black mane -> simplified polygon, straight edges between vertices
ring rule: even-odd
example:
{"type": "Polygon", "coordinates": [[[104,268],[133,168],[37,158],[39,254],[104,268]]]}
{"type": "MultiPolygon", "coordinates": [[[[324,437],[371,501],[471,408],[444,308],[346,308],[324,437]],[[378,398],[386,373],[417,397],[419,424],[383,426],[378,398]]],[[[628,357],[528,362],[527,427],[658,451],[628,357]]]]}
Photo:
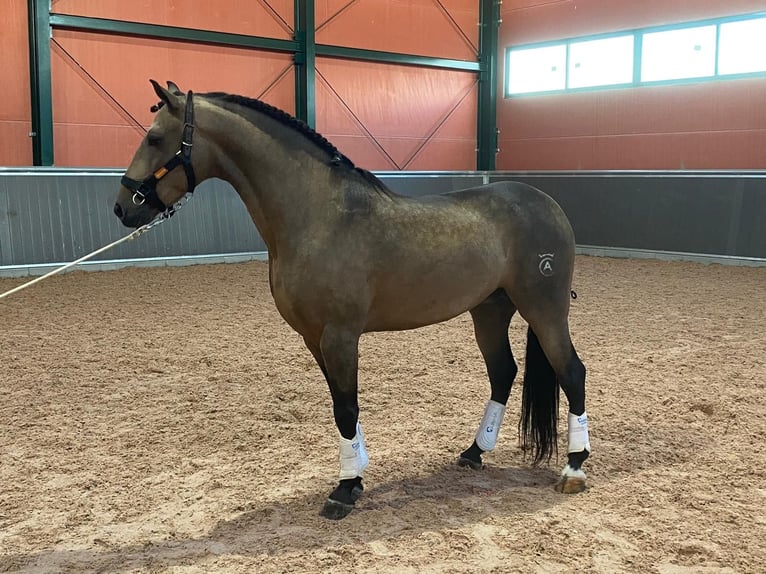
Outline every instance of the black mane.
{"type": "Polygon", "coordinates": [[[331,158],[330,163],[335,166],[341,166],[361,176],[364,181],[381,191],[390,193],[386,186],[373,174],[367,170],[355,166],[353,162],[339,151],[332,143],[305,123],[286,112],[261,100],[223,92],[208,92],[200,95],[211,99],[242,106],[264,114],[301,134],[328,154],[331,158]]]}

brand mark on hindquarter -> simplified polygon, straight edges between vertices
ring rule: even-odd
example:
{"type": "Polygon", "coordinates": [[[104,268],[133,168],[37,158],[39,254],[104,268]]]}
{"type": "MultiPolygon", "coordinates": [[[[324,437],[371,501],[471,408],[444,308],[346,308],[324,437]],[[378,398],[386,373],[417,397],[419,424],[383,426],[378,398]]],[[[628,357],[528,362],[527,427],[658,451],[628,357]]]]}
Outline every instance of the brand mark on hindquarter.
{"type": "Polygon", "coordinates": [[[539,255],[540,261],[538,267],[541,274],[546,277],[552,276],[554,272],[553,265],[553,260],[556,254],[550,253],[544,253],[539,255]]]}

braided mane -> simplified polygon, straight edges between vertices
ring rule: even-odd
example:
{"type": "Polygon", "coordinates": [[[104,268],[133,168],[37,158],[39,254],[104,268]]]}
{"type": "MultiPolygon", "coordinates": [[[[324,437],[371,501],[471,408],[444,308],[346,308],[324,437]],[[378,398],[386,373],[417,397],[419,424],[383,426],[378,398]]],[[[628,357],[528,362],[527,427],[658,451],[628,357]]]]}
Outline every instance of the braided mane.
{"type": "Polygon", "coordinates": [[[199,95],[207,98],[237,105],[262,113],[299,133],[328,154],[331,158],[331,164],[335,166],[341,166],[358,174],[369,184],[373,186],[379,191],[390,193],[387,187],[371,172],[355,166],[353,162],[339,151],[332,143],[305,123],[286,112],[261,100],[222,92],[211,92],[199,95]]]}

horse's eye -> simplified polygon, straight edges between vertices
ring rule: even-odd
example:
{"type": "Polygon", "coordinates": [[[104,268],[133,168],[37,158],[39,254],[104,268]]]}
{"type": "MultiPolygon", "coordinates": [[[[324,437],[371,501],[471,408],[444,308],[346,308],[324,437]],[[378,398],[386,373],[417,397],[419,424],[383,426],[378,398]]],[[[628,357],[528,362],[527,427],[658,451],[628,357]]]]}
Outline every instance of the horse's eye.
{"type": "Polygon", "coordinates": [[[151,146],[156,147],[160,145],[162,141],[162,137],[158,135],[154,134],[148,134],[146,138],[147,144],[147,145],[151,146]]]}

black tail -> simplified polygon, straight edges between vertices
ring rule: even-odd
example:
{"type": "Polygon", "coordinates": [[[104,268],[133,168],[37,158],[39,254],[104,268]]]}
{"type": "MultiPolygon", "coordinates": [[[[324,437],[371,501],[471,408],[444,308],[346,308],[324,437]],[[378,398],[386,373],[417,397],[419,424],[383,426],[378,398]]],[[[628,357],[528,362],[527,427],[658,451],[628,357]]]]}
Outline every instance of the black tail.
{"type": "Polygon", "coordinates": [[[532,449],[534,456],[534,464],[549,460],[557,450],[557,428],[559,393],[556,375],[541,347],[538,339],[532,329],[528,327],[524,378],[523,383],[521,416],[519,423],[519,431],[522,447],[525,453],[532,449]]]}

